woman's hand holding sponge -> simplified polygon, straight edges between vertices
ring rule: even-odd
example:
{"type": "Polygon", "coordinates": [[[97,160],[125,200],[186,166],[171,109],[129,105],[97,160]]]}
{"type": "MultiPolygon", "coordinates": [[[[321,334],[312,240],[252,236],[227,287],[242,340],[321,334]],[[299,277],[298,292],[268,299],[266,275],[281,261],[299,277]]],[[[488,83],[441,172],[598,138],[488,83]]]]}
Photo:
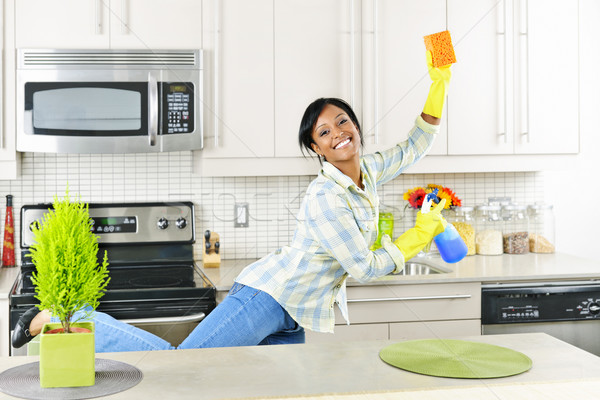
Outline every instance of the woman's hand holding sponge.
{"type": "Polygon", "coordinates": [[[433,81],[430,88],[429,94],[422,112],[436,118],[441,118],[447,91],[451,76],[451,64],[456,62],[455,55],[450,36],[448,30],[423,37],[427,51],[427,63],[430,77],[433,81]]]}

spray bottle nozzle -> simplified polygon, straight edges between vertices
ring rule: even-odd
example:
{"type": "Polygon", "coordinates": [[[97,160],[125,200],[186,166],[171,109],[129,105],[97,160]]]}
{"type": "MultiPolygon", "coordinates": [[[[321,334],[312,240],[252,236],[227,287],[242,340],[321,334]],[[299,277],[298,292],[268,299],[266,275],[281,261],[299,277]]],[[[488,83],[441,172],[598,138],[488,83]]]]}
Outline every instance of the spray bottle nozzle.
{"type": "Polygon", "coordinates": [[[427,194],[425,200],[428,201],[430,200],[435,202],[435,201],[437,198],[438,189],[436,188],[432,190],[432,192],[427,194]]]}
{"type": "Polygon", "coordinates": [[[438,189],[436,188],[426,195],[421,208],[421,213],[424,214],[428,213],[432,204],[437,198],[438,189]]]}

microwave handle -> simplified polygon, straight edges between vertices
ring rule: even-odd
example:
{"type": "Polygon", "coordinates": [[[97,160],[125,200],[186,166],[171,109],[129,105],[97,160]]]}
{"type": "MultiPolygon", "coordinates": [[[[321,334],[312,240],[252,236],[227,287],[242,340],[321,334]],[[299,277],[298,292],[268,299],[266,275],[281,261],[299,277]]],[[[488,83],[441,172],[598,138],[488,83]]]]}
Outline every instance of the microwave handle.
{"type": "Polygon", "coordinates": [[[157,80],[149,72],[148,77],[148,119],[149,117],[148,126],[149,126],[148,133],[149,146],[155,146],[157,137],[158,127],[158,87],[157,80]]]}

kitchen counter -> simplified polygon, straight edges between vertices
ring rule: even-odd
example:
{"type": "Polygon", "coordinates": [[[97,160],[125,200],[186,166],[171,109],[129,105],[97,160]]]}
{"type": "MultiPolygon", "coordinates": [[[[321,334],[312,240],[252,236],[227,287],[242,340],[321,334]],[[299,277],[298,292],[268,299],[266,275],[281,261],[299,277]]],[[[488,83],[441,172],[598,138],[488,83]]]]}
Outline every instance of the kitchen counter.
{"type": "MultiPolygon", "coordinates": [[[[518,255],[480,256],[482,255],[469,256],[455,264],[447,264],[439,257],[426,257],[427,261],[451,271],[447,273],[426,275],[404,276],[399,275],[395,276],[389,275],[368,283],[368,285],[412,284],[435,283],[468,282],[479,282],[486,283],[561,280],[600,280],[600,261],[584,259],[576,256],[562,253],[544,254],[531,253],[518,255]]],[[[248,265],[257,260],[249,259],[223,260],[220,268],[203,268],[204,272],[216,286],[218,291],[228,291],[231,287],[236,276],[248,265]]],[[[347,281],[347,286],[364,285],[349,277],[347,281]]]]}
{"type": "MultiPolygon", "coordinates": [[[[284,397],[310,396],[328,394],[354,394],[360,398],[405,398],[399,395],[411,395],[410,398],[448,398],[453,391],[479,391],[478,397],[459,397],[483,399],[515,399],[515,396],[499,397],[499,393],[516,387],[523,398],[549,398],[544,393],[556,394],[558,385],[568,392],[563,398],[592,398],[593,390],[600,394],[600,358],[545,334],[528,334],[502,335],[467,337],[463,339],[507,347],[524,353],[532,359],[534,365],[528,372],[510,377],[482,380],[441,378],[411,373],[385,364],[378,357],[379,349],[395,342],[389,341],[374,341],[327,344],[308,344],[143,352],[109,353],[97,354],[97,358],[108,358],[128,363],[140,369],[144,375],[142,382],[129,390],[107,397],[111,399],[141,399],[152,398],[203,399],[284,397]]],[[[0,357],[0,370],[35,361],[38,357],[0,357]]],[[[0,398],[12,398],[0,392],[0,398]]]]}

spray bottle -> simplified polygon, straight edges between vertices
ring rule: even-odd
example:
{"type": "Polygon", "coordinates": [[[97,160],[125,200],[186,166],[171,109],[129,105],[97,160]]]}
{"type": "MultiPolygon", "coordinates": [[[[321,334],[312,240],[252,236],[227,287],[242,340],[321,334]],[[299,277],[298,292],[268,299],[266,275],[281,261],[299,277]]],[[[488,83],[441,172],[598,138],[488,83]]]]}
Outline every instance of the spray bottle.
{"type": "MultiPolygon", "coordinates": [[[[455,263],[461,260],[466,256],[468,249],[465,243],[456,229],[451,223],[448,223],[444,231],[433,238],[443,260],[448,263],[455,263]]],[[[433,199],[437,198],[437,188],[431,193],[427,194],[424,201],[420,212],[424,214],[430,211],[431,204],[433,199]]]]}

